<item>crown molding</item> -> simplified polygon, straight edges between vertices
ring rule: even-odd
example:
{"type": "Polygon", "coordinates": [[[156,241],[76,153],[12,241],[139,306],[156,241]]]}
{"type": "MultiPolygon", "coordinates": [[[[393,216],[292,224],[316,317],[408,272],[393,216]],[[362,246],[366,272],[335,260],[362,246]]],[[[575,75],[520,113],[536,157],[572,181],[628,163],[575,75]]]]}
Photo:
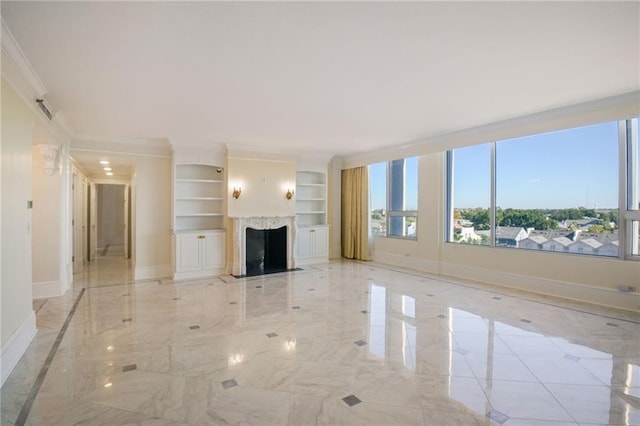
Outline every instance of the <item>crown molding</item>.
{"type": "Polygon", "coordinates": [[[47,92],[47,90],[14,37],[4,20],[0,16],[1,36],[2,63],[1,70],[2,78],[11,86],[33,112],[40,122],[57,138],[62,142],[66,141],[73,132],[67,124],[61,112],[57,111],[53,116],[51,120],[46,119],[40,110],[37,108],[35,100],[43,97],[47,92]]]}
{"type": "Polygon", "coordinates": [[[71,152],[98,153],[106,153],[122,155],[144,156],[157,157],[171,157],[171,147],[168,140],[164,138],[150,138],[146,139],[102,137],[98,136],[81,135],[83,136],[76,136],[71,139],[70,148],[71,152]]]}
{"type": "Polygon", "coordinates": [[[47,91],[44,85],[40,79],[24,53],[4,20],[1,18],[1,45],[3,51],[28,85],[34,99],[43,97],[47,91]]]}

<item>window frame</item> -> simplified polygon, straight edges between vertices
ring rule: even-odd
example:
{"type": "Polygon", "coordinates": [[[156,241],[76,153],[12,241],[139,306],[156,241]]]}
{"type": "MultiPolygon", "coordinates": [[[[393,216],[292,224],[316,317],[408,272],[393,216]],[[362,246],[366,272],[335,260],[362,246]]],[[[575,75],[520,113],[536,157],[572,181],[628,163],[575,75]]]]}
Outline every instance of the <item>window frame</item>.
{"type": "MultiPolygon", "coordinates": [[[[626,260],[635,260],[640,261],[640,250],[636,249],[637,254],[634,254],[634,236],[633,234],[634,228],[633,222],[640,222],[640,201],[637,209],[632,209],[629,205],[629,200],[635,193],[640,192],[640,188],[635,188],[640,182],[632,177],[633,172],[640,173],[640,167],[638,151],[640,151],[640,135],[639,131],[640,123],[640,117],[636,117],[625,120],[620,120],[619,125],[620,174],[619,197],[619,208],[618,225],[620,237],[619,250],[619,258],[626,260]]],[[[640,242],[636,241],[639,246],[640,242]]]]}
{"type": "MultiPolygon", "coordinates": [[[[414,210],[391,210],[392,186],[392,175],[391,166],[394,161],[401,160],[406,160],[410,158],[416,158],[416,161],[419,162],[418,156],[410,156],[379,163],[385,163],[386,181],[385,220],[386,231],[384,235],[376,235],[370,234],[374,237],[383,238],[391,238],[416,241],[418,238],[418,209],[414,210]],[[391,234],[391,220],[398,217],[407,218],[415,218],[415,236],[405,235],[399,235],[391,234]]],[[[371,205],[369,205],[369,231],[371,234],[371,205]]],[[[418,175],[416,183],[416,191],[419,187],[419,165],[417,171],[418,175]]],[[[406,181],[403,181],[403,185],[402,190],[405,191],[406,186],[406,181]]],[[[403,226],[403,230],[406,230],[406,226],[403,226]]]]}
{"type": "MultiPolygon", "coordinates": [[[[633,222],[640,222],[640,201],[637,209],[633,210],[628,206],[628,198],[640,191],[640,179],[632,179],[632,170],[640,175],[640,117],[618,120],[618,140],[619,176],[618,183],[619,191],[618,202],[618,235],[619,247],[617,256],[600,256],[604,258],[640,261],[640,241],[634,241],[638,245],[637,254],[633,254],[634,247],[633,222]]],[[[450,149],[445,152],[445,218],[444,243],[460,244],[453,239],[454,231],[454,209],[453,202],[455,149],[450,149]]],[[[490,156],[490,202],[489,213],[491,230],[489,244],[485,245],[465,244],[477,246],[504,249],[512,248],[510,247],[496,246],[496,148],[498,141],[484,142],[475,145],[489,144],[491,149],[490,156]]],[[[555,130],[558,131],[607,123],[603,122],[555,130]]],[[[598,256],[590,253],[572,253],[579,256],[598,256]]],[[[561,253],[555,250],[533,250],[548,253],[561,253]]]]}

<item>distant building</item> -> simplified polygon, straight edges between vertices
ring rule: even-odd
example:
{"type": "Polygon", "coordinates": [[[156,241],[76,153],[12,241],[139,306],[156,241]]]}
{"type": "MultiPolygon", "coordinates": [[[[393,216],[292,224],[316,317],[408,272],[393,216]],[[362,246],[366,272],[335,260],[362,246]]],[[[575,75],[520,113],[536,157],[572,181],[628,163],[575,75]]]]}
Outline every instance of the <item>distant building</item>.
{"type": "Polygon", "coordinates": [[[565,236],[558,236],[549,240],[542,244],[542,250],[558,252],[564,252],[568,251],[568,247],[574,242],[565,236]]]}
{"type": "Polygon", "coordinates": [[[524,239],[529,235],[527,230],[521,227],[505,227],[497,226],[495,238],[496,238],[496,246],[507,247],[518,247],[518,242],[524,239]]]}
{"type": "Polygon", "coordinates": [[[598,249],[604,245],[593,238],[584,238],[586,239],[581,239],[568,246],[568,251],[572,253],[589,254],[598,254],[598,249]]]}
{"type": "Polygon", "coordinates": [[[549,240],[541,235],[533,235],[519,241],[518,247],[520,248],[536,250],[542,250],[542,245],[549,240]]]}
{"type": "Polygon", "coordinates": [[[619,242],[617,241],[613,241],[603,245],[603,246],[598,249],[598,253],[599,255],[610,256],[618,256],[619,250],[619,242]]]}

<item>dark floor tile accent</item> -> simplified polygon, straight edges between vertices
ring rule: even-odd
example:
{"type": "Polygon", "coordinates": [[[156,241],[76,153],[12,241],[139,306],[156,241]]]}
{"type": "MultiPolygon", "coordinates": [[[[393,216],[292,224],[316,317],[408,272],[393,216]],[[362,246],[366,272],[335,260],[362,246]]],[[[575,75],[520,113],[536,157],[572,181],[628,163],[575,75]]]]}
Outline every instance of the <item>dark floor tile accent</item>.
{"type": "Polygon", "coordinates": [[[176,301],[182,299],[179,297],[174,297],[173,300],[176,301]]]}
{"type": "Polygon", "coordinates": [[[510,417],[496,410],[492,410],[486,414],[486,417],[490,418],[492,420],[500,424],[504,424],[506,421],[510,419],[510,417]]]}
{"type": "Polygon", "coordinates": [[[367,314],[370,312],[366,310],[361,310],[363,311],[359,311],[363,314],[367,314]]]}
{"type": "Polygon", "coordinates": [[[321,279],[326,278],[324,276],[320,276],[317,278],[321,279]]]}
{"type": "Polygon", "coordinates": [[[355,395],[352,394],[347,396],[342,399],[349,407],[351,407],[358,404],[362,402],[360,399],[355,396],[355,395]]]}
{"type": "Polygon", "coordinates": [[[125,296],[130,296],[130,293],[126,293],[121,295],[124,297],[125,296]]]}
{"type": "Polygon", "coordinates": [[[453,351],[456,352],[460,354],[465,355],[469,353],[469,351],[465,349],[461,348],[457,348],[453,351]]]}
{"type": "Polygon", "coordinates": [[[564,358],[569,360],[577,362],[580,361],[581,358],[570,354],[566,354],[565,356],[564,354],[564,358]]]}
{"type": "Polygon", "coordinates": [[[520,321],[524,323],[530,323],[533,321],[526,319],[521,319],[520,321]]]}
{"type": "Polygon", "coordinates": [[[310,289],[307,290],[309,291],[315,291],[315,289],[314,288],[310,288],[310,289]]]}
{"type": "Polygon", "coordinates": [[[503,298],[499,297],[495,296],[495,297],[492,298],[496,300],[500,300],[503,298]]]}
{"type": "Polygon", "coordinates": [[[264,287],[260,285],[255,287],[256,289],[260,289],[264,287]]]}
{"type": "Polygon", "coordinates": [[[233,301],[228,304],[232,305],[236,305],[239,303],[235,301],[233,301]]]}
{"type": "Polygon", "coordinates": [[[427,294],[428,297],[434,297],[434,294],[427,294]]]}
{"type": "Polygon", "coordinates": [[[296,310],[302,309],[300,308],[302,307],[295,305],[297,306],[292,306],[291,309],[296,310]]]}
{"type": "Polygon", "coordinates": [[[277,337],[279,335],[276,333],[269,333],[265,335],[269,338],[277,337]]]}
{"type": "Polygon", "coordinates": [[[193,325],[189,327],[191,330],[195,330],[200,328],[200,326],[198,325],[193,325]]]}
{"type": "Polygon", "coordinates": [[[137,364],[129,364],[131,365],[126,365],[122,367],[122,372],[126,372],[136,370],[137,368],[137,364]]]}
{"type": "Polygon", "coordinates": [[[65,335],[69,325],[86,290],[85,288],[82,288],[66,318],[66,319],[57,336],[55,341],[50,350],[41,368],[21,409],[15,422],[15,425],[23,426],[26,422],[36,398],[45,379],[54,357],[65,335]]]}
{"type": "Polygon", "coordinates": [[[606,325],[609,326],[614,327],[618,327],[618,324],[607,322],[606,325]]]}
{"type": "Polygon", "coordinates": [[[358,346],[363,346],[367,344],[367,342],[362,340],[357,340],[359,341],[355,341],[354,344],[356,344],[358,346]]]}
{"type": "Polygon", "coordinates": [[[132,320],[132,318],[127,318],[122,320],[123,323],[127,322],[131,322],[132,320]]]}
{"type": "Polygon", "coordinates": [[[234,387],[239,385],[235,379],[231,379],[222,382],[222,385],[225,390],[234,387]]]}
{"type": "Polygon", "coordinates": [[[447,318],[447,315],[441,314],[437,316],[438,318],[445,319],[447,318]]]}

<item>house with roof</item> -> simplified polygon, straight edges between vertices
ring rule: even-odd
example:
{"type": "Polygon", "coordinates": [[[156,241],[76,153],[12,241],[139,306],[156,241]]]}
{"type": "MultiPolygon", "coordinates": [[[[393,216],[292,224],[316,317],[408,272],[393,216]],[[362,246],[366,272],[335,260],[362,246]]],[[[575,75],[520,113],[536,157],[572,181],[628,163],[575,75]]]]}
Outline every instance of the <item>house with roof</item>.
{"type": "Polygon", "coordinates": [[[568,252],[572,253],[587,254],[597,254],[599,249],[603,244],[594,238],[589,237],[589,238],[580,239],[572,244],[568,245],[568,252]]]}
{"type": "Polygon", "coordinates": [[[519,227],[506,227],[496,226],[496,245],[503,247],[518,247],[518,243],[522,240],[528,236],[528,232],[525,228],[519,227]]]}
{"type": "Polygon", "coordinates": [[[619,241],[615,240],[617,241],[612,241],[607,243],[603,245],[597,249],[597,254],[604,256],[618,256],[619,252],[619,241]]]}
{"type": "Polygon", "coordinates": [[[564,252],[568,251],[568,247],[574,242],[572,240],[564,236],[560,236],[551,239],[548,241],[542,244],[542,250],[551,251],[557,251],[564,252]]]}
{"type": "Polygon", "coordinates": [[[520,248],[534,250],[542,250],[542,245],[549,240],[545,236],[541,235],[531,235],[526,238],[522,239],[519,243],[518,247],[520,248]]]}

